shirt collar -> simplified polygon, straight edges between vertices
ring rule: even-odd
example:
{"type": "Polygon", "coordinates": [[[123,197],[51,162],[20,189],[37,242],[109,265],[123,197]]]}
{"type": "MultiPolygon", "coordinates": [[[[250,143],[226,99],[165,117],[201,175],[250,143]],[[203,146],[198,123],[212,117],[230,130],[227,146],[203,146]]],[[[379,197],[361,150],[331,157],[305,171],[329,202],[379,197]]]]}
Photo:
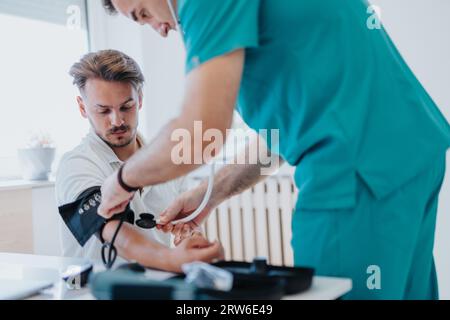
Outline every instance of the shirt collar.
{"type": "MultiPolygon", "coordinates": [[[[89,139],[95,143],[97,149],[98,146],[98,151],[105,157],[106,161],[110,164],[114,164],[118,163],[118,164],[122,165],[124,162],[119,159],[110,146],[97,135],[93,129],[91,129],[88,135],[88,139],[89,139]]],[[[145,144],[145,142],[143,138],[139,132],[137,135],[137,139],[142,148],[145,144]]]]}

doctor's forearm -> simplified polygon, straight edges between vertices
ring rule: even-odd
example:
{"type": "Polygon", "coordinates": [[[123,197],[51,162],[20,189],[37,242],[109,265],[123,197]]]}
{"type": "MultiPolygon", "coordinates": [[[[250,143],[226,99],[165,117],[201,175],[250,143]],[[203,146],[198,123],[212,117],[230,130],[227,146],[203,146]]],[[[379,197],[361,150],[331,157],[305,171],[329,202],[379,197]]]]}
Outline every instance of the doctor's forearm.
{"type": "MultiPolygon", "coordinates": [[[[216,174],[214,187],[211,201],[214,206],[218,205],[229,198],[242,192],[252,187],[263,180],[269,175],[276,171],[285,161],[277,154],[271,152],[267,147],[265,141],[258,136],[245,146],[247,147],[244,149],[240,158],[244,158],[258,150],[256,163],[252,164],[232,164],[225,166],[216,174]],[[262,155],[266,155],[267,157],[263,162],[262,155]],[[270,161],[266,162],[268,158],[270,161]]],[[[206,188],[207,184],[205,181],[202,185],[206,188]]]]}
{"type": "MultiPolygon", "coordinates": [[[[216,156],[212,154],[203,155],[204,150],[211,142],[203,140],[205,133],[220,133],[223,143],[226,138],[226,130],[231,127],[233,115],[239,89],[244,60],[244,53],[242,49],[214,59],[200,66],[188,74],[186,81],[186,87],[181,114],[164,127],[151,144],[132,157],[125,166],[123,173],[124,181],[131,186],[139,187],[161,183],[184,175],[194,170],[201,165],[194,160],[200,159],[204,163],[210,159],[204,157],[216,156]],[[180,142],[172,140],[172,134],[177,130],[184,133],[188,132],[191,141],[183,141],[183,159],[186,152],[190,157],[189,164],[176,164],[172,156],[174,149],[180,142]],[[197,136],[195,128],[196,122],[201,124],[200,141],[196,140],[197,136]]],[[[218,141],[213,141],[220,147],[218,141]]]]}
{"type": "MultiPolygon", "coordinates": [[[[215,207],[227,199],[244,191],[253,186],[264,179],[265,177],[260,175],[260,170],[259,165],[228,165],[219,170],[215,176],[215,181],[213,191],[211,198],[211,204],[215,207]]],[[[207,185],[207,181],[205,181],[202,186],[206,189],[207,185]]]]}
{"type": "MultiPolygon", "coordinates": [[[[128,160],[123,171],[123,179],[130,186],[139,187],[158,184],[180,177],[198,168],[202,164],[185,163],[187,164],[176,164],[172,158],[172,151],[176,145],[181,142],[172,141],[171,136],[173,131],[182,128],[188,128],[187,121],[183,121],[178,118],[168,123],[158,134],[158,138],[154,139],[147,147],[141,150],[128,160]]],[[[194,159],[196,155],[192,154],[191,158],[194,159]]]]}
{"type": "MultiPolygon", "coordinates": [[[[211,202],[214,207],[233,196],[241,193],[267,178],[267,175],[262,175],[261,172],[262,166],[259,164],[250,164],[240,165],[232,164],[224,167],[216,174],[215,179],[211,202]]],[[[206,191],[207,182],[205,181],[202,186],[206,191]]]]}

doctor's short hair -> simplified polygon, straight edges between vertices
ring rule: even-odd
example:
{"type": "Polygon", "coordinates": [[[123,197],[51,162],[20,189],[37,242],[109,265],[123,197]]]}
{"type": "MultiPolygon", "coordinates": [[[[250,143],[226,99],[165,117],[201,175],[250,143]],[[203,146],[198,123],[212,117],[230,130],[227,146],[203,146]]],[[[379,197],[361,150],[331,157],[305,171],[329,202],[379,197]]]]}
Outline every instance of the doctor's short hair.
{"type": "Polygon", "coordinates": [[[136,90],[140,91],[145,81],[143,74],[137,62],[127,55],[117,50],[102,50],[97,52],[89,53],[84,56],[70,68],[69,74],[73,77],[73,84],[77,86],[80,91],[84,90],[86,83],[90,79],[98,79],[106,81],[128,83],[132,85],[136,90]]]}
{"type": "Polygon", "coordinates": [[[118,13],[111,0],[102,0],[103,7],[104,7],[108,14],[114,15],[118,13]]]}

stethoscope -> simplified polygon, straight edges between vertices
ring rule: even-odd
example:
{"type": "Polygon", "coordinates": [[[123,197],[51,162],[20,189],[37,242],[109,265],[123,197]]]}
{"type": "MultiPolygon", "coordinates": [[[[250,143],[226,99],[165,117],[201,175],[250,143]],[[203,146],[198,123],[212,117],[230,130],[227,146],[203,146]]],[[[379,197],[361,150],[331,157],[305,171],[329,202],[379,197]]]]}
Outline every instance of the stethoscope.
{"type": "MultiPolygon", "coordinates": [[[[193,213],[186,217],[181,219],[172,221],[171,224],[176,225],[176,224],[185,223],[189,222],[193,220],[203,211],[207,204],[211,196],[212,191],[214,182],[215,166],[214,160],[210,165],[210,169],[208,181],[208,186],[206,192],[202,201],[200,205],[193,213]]],[[[172,0],[167,0],[167,3],[172,16],[176,24],[176,28],[180,34],[180,35],[184,43],[184,31],[181,25],[180,18],[179,20],[178,16],[175,11],[174,5],[172,0]]]]}
{"type": "MultiPolygon", "coordinates": [[[[119,221],[119,225],[118,225],[110,242],[104,242],[102,245],[101,255],[103,263],[107,269],[111,269],[115,262],[117,257],[117,250],[114,244],[120,229],[125,221],[123,216],[119,221]]],[[[150,213],[141,213],[138,220],[136,220],[136,224],[139,228],[146,229],[151,229],[155,228],[157,224],[154,215],[150,213]]],[[[131,209],[129,205],[128,206],[124,213],[130,214],[134,217],[134,213],[131,209]]]]}
{"type": "Polygon", "coordinates": [[[182,29],[180,20],[174,8],[174,6],[172,0],[167,0],[167,3],[172,16],[175,22],[176,26],[176,28],[179,32],[183,40],[184,40],[184,30],[182,29]]]}
{"type": "MultiPolygon", "coordinates": [[[[190,222],[196,218],[205,208],[211,196],[214,182],[215,166],[214,161],[211,161],[207,190],[201,203],[197,209],[190,215],[184,218],[169,222],[174,225],[190,222]]],[[[118,233],[124,221],[124,217],[120,221],[111,241],[103,243],[101,253],[102,260],[106,268],[110,269],[113,265],[117,257],[117,250],[114,245],[118,233]]],[[[158,223],[153,214],[147,213],[141,213],[136,223],[137,226],[144,229],[150,229],[155,228],[158,223]]],[[[179,32],[184,43],[184,32],[173,5],[172,0],[167,0],[170,11],[176,24],[176,28],[179,32]]],[[[127,210],[131,210],[128,206],[127,210]]]]}

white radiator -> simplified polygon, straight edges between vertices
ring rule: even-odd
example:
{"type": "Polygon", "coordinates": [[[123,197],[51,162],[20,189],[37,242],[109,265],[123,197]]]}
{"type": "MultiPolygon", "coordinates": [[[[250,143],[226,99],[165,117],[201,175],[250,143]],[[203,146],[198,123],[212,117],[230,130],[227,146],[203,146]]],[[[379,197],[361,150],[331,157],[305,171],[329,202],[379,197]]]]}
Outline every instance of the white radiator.
{"type": "Polygon", "coordinates": [[[292,234],[291,229],[291,217],[295,204],[297,192],[291,175],[276,175],[268,178],[251,189],[226,201],[213,212],[205,223],[205,235],[211,240],[219,240],[225,248],[225,260],[252,261],[254,257],[266,257],[271,264],[293,266],[293,254],[290,243],[292,234]]]}

